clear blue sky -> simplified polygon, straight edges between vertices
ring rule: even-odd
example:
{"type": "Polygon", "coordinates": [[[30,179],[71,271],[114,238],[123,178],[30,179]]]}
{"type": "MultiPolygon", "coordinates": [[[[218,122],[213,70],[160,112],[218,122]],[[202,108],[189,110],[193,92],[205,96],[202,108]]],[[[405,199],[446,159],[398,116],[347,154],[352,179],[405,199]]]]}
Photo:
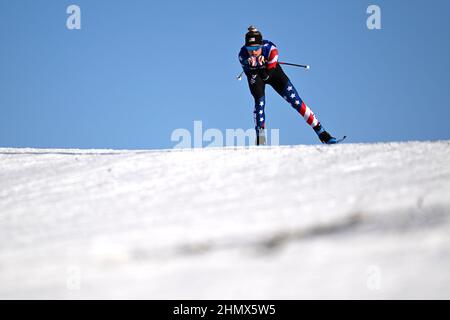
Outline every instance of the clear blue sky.
{"type": "MultiPolygon", "coordinates": [[[[238,82],[235,77],[241,70],[237,57],[248,25],[254,24],[262,31],[264,38],[271,40],[279,47],[281,61],[310,64],[310,72],[290,67],[284,68],[303,98],[330,132],[338,136],[347,134],[350,142],[367,142],[450,139],[450,28],[448,22],[450,0],[372,1],[355,0],[303,1],[143,1],[60,0],[48,1],[0,0],[0,147],[83,148],[149,149],[154,148],[170,148],[176,144],[169,139],[175,128],[185,128],[193,132],[193,120],[203,120],[203,128],[253,128],[253,101],[245,81],[238,82]],[[367,7],[371,4],[380,5],[382,29],[370,31],[366,26],[367,7]],[[71,3],[81,7],[81,30],[66,29],[67,8],[71,3]]],[[[271,89],[267,87],[267,127],[280,129],[280,144],[319,144],[313,131],[288,104],[271,89]]]]}

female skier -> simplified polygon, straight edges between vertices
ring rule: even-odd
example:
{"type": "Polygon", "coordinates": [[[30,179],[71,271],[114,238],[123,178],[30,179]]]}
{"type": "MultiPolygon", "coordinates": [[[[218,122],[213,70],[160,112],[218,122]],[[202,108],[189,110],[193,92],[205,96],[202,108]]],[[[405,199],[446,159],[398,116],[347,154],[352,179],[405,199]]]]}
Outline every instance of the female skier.
{"type": "Polygon", "coordinates": [[[278,51],[274,43],[267,40],[263,40],[262,35],[254,26],[250,26],[245,36],[245,46],[242,47],[239,54],[239,59],[247,78],[251,94],[254,98],[255,102],[254,113],[256,136],[256,145],[265,145],[265,136],[264,132],[265,124],[265,115],[264,111],[265,105],[265,85],[268,84],[272,86],[276,92],[289,102],[294,109],[298,111],[305,120],[314,130],[322,143],[331,144],[337,143],[337,140],[324,130],[320,123],[310,108],[304,103],[293,85],[278,63],[278,51]]]}

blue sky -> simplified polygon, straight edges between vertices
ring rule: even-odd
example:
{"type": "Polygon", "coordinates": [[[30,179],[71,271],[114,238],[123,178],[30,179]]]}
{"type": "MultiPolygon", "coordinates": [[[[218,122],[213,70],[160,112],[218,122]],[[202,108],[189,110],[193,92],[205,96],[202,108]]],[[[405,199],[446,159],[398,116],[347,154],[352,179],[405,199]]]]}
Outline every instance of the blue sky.
{"type": "MultiPolygon", "coordinates": [[[[83,0],[64,1],[0,0],[0,147],[145,149],[170,148],[177,143],[170,140],[172,131],[181,127],[193,132],[194,120],[202,120],[204,129],[253,128],[253,101],[245,81],[237,82],[235,77],[241,70],[237,57],[248,25],[255,24],[262,32],[264,37],[274,42],[280,50],[280,60],[311,65],[310,72],[288,66],[283,67],[304,100],[316,114],[326,129],[336,136],[347,134],[350,142],[369,142],[450,139],[450,48],[448,18],[450,2],[445,0],[379,1],[350,0],[259,2],[225,1],[87,1],[83,0]],[[66,7],[76,3],[81,9],[81,30],[67,30],[66,25],[66,7]],[[368,30],[366,9],[371,3],[381,7],[381,30],[368,30]]],[[[266,115],[268,128],[279,128],[281,144],[319,144],[313,131],[293,109],[271,89],[266,89],[266,115]]]]}

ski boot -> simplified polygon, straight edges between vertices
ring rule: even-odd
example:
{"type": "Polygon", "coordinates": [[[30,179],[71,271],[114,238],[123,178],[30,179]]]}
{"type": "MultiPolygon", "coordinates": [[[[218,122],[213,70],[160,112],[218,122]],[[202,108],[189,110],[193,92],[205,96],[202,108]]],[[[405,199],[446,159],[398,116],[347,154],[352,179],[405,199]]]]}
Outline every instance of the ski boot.
{"type": "Polygon", "coordinates": [[[329,134],[328,132],[324,130],[320,123],[313,128],[322,143],[327,144],[334,144],[338,143],[337,139],[329,134]]]}
{"type": "Polygon", "coordinates": [[[262,145],[266,145],[265,131],[264,128],[260,128],[256,129],[256,145],[258,146],[262,145]]]}

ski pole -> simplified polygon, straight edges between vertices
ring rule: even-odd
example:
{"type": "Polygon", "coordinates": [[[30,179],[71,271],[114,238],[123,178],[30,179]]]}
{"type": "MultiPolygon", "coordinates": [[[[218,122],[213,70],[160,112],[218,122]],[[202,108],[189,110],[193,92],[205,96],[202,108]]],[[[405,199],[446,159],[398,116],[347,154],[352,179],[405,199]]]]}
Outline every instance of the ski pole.
{"type": "Polygon", "coordinates": [[[242,80],[242,76],[244,72],[243,70],[237,77],[237,80],[240,81],[242,80]]]}
{"type": "Polygon", "coordinates": [[[279,64],[293,66],[305,68],[307,70],[311,69],[310,68],[310,66],[308,65],[295,64],[291,63],[283,62],[278,62],[279,64]]]}

